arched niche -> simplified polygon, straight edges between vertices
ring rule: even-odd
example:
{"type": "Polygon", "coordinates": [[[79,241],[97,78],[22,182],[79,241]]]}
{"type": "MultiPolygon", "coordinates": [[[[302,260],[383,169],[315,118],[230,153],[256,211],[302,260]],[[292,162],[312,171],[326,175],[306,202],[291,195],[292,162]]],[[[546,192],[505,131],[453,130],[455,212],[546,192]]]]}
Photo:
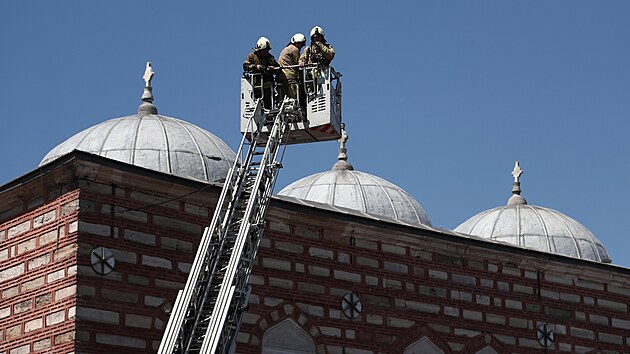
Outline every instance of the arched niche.
{"type": "Polygon", "coordinates": [[[262,354],[316,354],[316,346],[312,339],[296,322],[288,318],[270,328],[265,332],[262,343],[262,354]]]}
{"type": "Polygon", "coordinates": [[[411,344],[405,349],[404,354],[444,354],[444,352],[429,339],[427,337],[423,337],[416,341],[411,344]]]}

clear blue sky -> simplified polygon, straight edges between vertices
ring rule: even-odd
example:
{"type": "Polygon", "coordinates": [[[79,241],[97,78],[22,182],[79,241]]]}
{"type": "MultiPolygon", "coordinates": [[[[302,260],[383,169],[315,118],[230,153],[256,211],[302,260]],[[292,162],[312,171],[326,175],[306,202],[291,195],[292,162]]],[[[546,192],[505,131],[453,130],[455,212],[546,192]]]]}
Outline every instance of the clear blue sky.
{"type": "MultiPolygon", "coordinates": [[[[586,225],[603,242],[615,263],[630,268],[630,190],[630,119],[630,2],[626,1],[383,1],[372,3],[353,1],[288,2],[188,1],[3,1],[0,5],[0,113],[2,117],[0,185],[33,170],[48,151],[79,131],[108,119],[136,113],[141,98],[145,61],[152,61],[156,75],[153,81],[155,102],[161,114],[179,118],[210,130],[234,149],[238,148],[239,82],[242,61],[260,35],[269,37],[276,57],[294,32],[308,33],[313,24],[322,26],[338,54],[332,65],[344,74],[343,116],[349,130],[348,155],[356,169],[383,177],[405,189],[423,205],[435,225],[451,229],[478,212],[505,204],[510,195],[514,160],[520,160],[523,168],[522,190],[529,203],[558,210],[586,225]]],[[[329,169],[336,160],[338,145],[333,142],[289,147],[278,183],[280,188],[301,177],[329,169]]]]}

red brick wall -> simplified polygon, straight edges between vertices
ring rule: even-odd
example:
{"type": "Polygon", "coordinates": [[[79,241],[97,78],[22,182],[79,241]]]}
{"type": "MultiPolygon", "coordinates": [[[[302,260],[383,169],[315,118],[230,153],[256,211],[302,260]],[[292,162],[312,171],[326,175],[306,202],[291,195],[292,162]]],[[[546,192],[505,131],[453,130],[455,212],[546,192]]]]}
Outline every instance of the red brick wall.
{"type": "Polygon", "coordinates": [[[626,272],[604,271],[589,267],[586,261],[581,267],[460,244],[373,228],[322,219],[319,227],[312,216],[292,217],[290,222],[281,217],[269,216],[270,226],[265,234],[251,281],[253,285],[249,308],[239,338],[238,353],[259,353],[264,331],[287,317],[294,318],[305,316],[306,329],[319,347],[318,352],[339,353],[399,353],[416,340],[428,336],[446,352],[474,353],[490,343],[497,352],[544,352],[536,338],[536,329],[539,323],[549,323],[555,330],[555,344],[550,350],[566,352],[588,352],[592,350],[621,353],[630,351],[630,278],[626,272]],[[350,291],[358,294],[362,302],[362,313],[358,319],[350,320],[341,311],[341,298],[350,291]]]}
{"type": "MultiPolygon", "coordinates": [[[[210,208],[193,201],[162,194],[152,193],[122,186],[116,187],[85,181],[81,186],[81,203],[90,206],[89,211],[82,212],[79,221],[79,251],[77,317],[77,350],[93,353],[153,353],[157,350],[167,319],[165,311],[170,310],[178,289],[183,288],[200,236],[210,217],[210,208]],[[104,276],[95,273],[90,264],[90,252],[99,245],[111,250],[116,260],[115,270],[104,276]]],[[[206,194],[206,202],[213,198],[206,194]]]]}
{"type": "Polygon", "coordinates": [[[73,351],[74,321],[76,306],[75,292],[77,283],[76,250],[76,238],[78,191],[74,190],[0,225],[0,340],[0,353],[15,354],[42,351],[69,352],[73,351]]]}
{"type": "MultiPolygon", "coordinates": [[[[489,344],[496,352],[544,353],[536,339],[537,323],[549,323],[555,330],[556,340],[550,351],[579,353],[595,350],[610,353],[630,352],[630,272],[624,269],[591,266],[588,262],[563,261],[559,259],[464,242],[455,237],[428,237],[433,232],[401,227],[350,217],[339,218],[314,209],[300,214],[283,204],[272,202],[268,216],[269,223],[251,280],[253,290],[238,340],[238,353],[259,353],[265,330],[290,317],[311,336],[319,353],[397,353],[424,336],[447,352],[474,353],[489,344]],[[341,312],[341,296],[352,291],[359,295],[363,307],[359,318],[350,320],[341,312]]],[[[0,354],[15,354],[39,351],[90,353],[149,353],[156,352],[171,302],[185,281],[203,228],[208,224],[218,189],[200,191],[203,185],[193,186],[132,174],[121,177],[117,171],[103,171],[104,167],[98,167],[102,176],[73,182],[77,187],[56,198],[52,190],[42,191],[49,199],[33,197],[13,219],[0,223],[0,354]],[[113,272],[104,276],[95,273],[90,264],[90,252],[99,245],[111,249],[117,261],[113,272]]]]}
{"type": "Polygon", "coordinates": [[[30,211],[17,216],[0,226],[0,354],[16,354],[42,351],[88,353],[155,353],[158,347],[170,308],[177,292],[185,283],[201,233],[209,221],[212,210],[210,206],[216,198],[216,188],[209,190],[195,187],[173,186],[165,189],[159,180],[137,181],[130,177],[126,182],[133,187],[83,180],[75,182],[77,188],[30,211]],[[100,245],[113,251],[116,261],[115,269],[107,275],[97,274],[91,267],[90,253],[100,245]]]}

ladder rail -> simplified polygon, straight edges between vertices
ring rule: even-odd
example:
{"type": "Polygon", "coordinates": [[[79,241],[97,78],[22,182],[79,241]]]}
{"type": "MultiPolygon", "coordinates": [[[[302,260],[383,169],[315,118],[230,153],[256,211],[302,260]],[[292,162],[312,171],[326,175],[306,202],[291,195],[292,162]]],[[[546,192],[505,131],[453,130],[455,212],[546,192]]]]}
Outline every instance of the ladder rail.
{"type": "MultiPolygon", "coordinates": [[[[184,289],[179,292],[158,353],[226,353],[230,348],[238,332],[246,304],[248,279],[264,228],[264,215],[269,202],[280,164],[277,159],[283,136],[288,124],[287,110],[295,109],[294,101],[288,99],[283,102],[277,115],[262,154],[256,150],[264,147],[258,143],[260,129],[266,115],[253,115],[249,120],[251,139],[246,157],[241,162],[237,159],[228,174],[210,225],[205,230],[184,289]],[[259,157],[261,161],[254,161],[254,157],[259,157]],[[258,129],[253,129],[254,123],[258,129]]],[[[248,136],[244,134],[237,155],[243,155],[248,136]]],[[[262,105],[260,98],[256,105],[262,105]]]]}
{"type": "MultiPolygon", "coordinates": [[[[235,184],[235,180],[242,169],[239,165],[242,165],[237,158],[227,176],[211,222],[210,226],[205,229],[185,286],[183,290],[179,292],[176,302],[181,304],[179,309],[174,307],[161,343],[158,353],[175,353],[177,344],[180,350],[186,351],[190,341],[184,338],[186,334],[183,332],[185,328],[184,323],[186,312],[190,310],[190,305],[195,299],[199,298],[198,293],[200,289],[196,285],[200,283],[203,274],[213,275],[217,264],[212,265],[213,256],[220,252],[223,245],[224,239],[219,241],[216,246],[211,247],[213,239],[217,233],[212,230],[221,231],[218,227],[220,221],[224,223],[228,213],[226,212],[229,206],[225,204],[228,199],[228,195],[232,191],[229,203],[233,203],[235,198],[234,191],[230,186],[235,184]],[[208,268],[206,272],[202,273],[203,268],[208,268]],[[177,309],[182,313],[175,313],[177,309]],[[183,342],[188,342],[185,346],[183,342]],[[186,303],[188,307],[184,306],[186,303]]],[[[243,150],[246,142],[246,137],[243,136],[238,152],[236,156],[241,156],[243,150]]],[[[260,124],[256,120],[257,117],[251,117],[249,121],[249,125],[260,124]]],[[[211,276],[205,283],[211,283],[211,276]]]]}
{"type": "MultiPolygon", "coordinates": [[[[255,142],[248,150],[248,154],[243,163],[239,166],[235,163],[232,169],[239,172],[235,175],[231,175],[232,179],[228,186],[232,187],[230,199],[224,212],[220,229],[212,226],[210,230],[214,230],[216,236],[219,240],[218,247],[215,246],[216,252],[211,252],[209,261],[211,265],[208,269],[209,277],[207,281],[203,283],[203,293],[198,298],[199,300],[196,307],[199,309],[203,308],[208,297],[208,294],[211,290],[213,278],[219,265],[219,259],[220,255],[224,250],[225,244],[227,241],[227,235],[234,219],[234,214],[239,206],[240,196],[243,191],[245,182],[244,176],[247,172],[247,166],[251,165],[253,157],[252,151],[255,149],[255,142]]],[[[192,321],[189,330],[190,335],[184,346],[184,352],[188,352],[193,340],[195,340],[194,335],[201,318],[205,313],[200,310],[195,312],[195,317],[192,321]]],[[[238,151],[237,156],[241,156],[243,152],[243,148],[246,144],[246,140],[244,136],[238,151]]],[[[254,117],[252,117],[250,124],[254,122],[254,117]]],[[[225,286],[226,285],[221,285],[221,289],[225,286]]],[[[224,190],[229,189],[224,186],[224,190]]],[[[219,213],[218,209],[215,216],[219,213]]]]}
{"type": "MultiPolygon", "coordinates": [[[[202,290],[196,286],[201,280],[201,277],[205,274],[212,274],[212,272],[207,272],[202,273],[203,268],[210,264],[209,259],[213,258],[212,255],[218,251],[216,246],[211,247],[214,234],[212,230],[216,229],[217,222],[220,218],[222,213],[218,212],[221,207],[221,201],[225,199],[229,190],[224,188],[210,227],[205,229],[185,286],[183,290],[179,292],[176,301],[182,304],[189,304],[198,298],[198,291],[202,290]]],[[[186,313],[190,307],[183,307],[179,308],[180,313],[175,313],[178,308],[174,307],[171,316],[175,320],[169,319],[169,325],[174,321],[172,332],[166,331],[162,342],[167,343],[162,350],[162,344],[158,353],[174,353],[179,340],[179,347],[186,346],[189,341],[183,337],[184,323],[186,313]]],[[[218,248],[222,247],[219,243],[218,248]]]]}
{"type": "Polygon", "coordinates": [[[250,196],[244,216],[245,222],[240,229],[228,267],[228,272],[224,278],[219,297],[223,302],[217,303],[211,317],[211,324],[208,328],[204,342],[201,348],[201,353],[224,353],[229,349],[236,334],[242,314],[242,308],[246,305],[238,302],[243,300],[243,296],[234,297],[236,290],[240,291],[242,296],[248,275],[258,247],[249,247],[248,252],[243,252],[248,240],[254,236],[257,246],[263,229],[259,226],[262,220],[258,220],[264,213],[268,204],[269,197],[272,191],[267,188],[267,183],[263,183],[273,179],[277,174],[277,157],[283,134],[286,129],[287,120],[284,114],[286,100],[282,105],[279,113],[276,117],[263,155],[259,167],[253,187],[254,193],[250,196]],[[227,316],[231,314],[231,325],[226,325],[227,316]],[[255,235],[250,232],[254,224],[256,229],[255,235]],[[243,261],[244,255],[248,255],[247,259],[243,261]]]}
{"type": "Polygon", "coordinates": [[[171,334],[175,332],[180,327],[183,320],[185,313],[182,309],[184,296],[182,296],[183,290],[179,290],[171,313],[171,318],[167,323],[165,330],[165,334],[162,340],[158,349],[158,353],[162,353],[168,349],[172,352],[178,338],[174,335],[167,336],[167,334],[171,334]]]}
{"type": "MultiPolygon", "coordinates": [[[[237,200],[240,187],[240,183],[236,185],[241,178],[243,171],[243,163],[239,168],[238,158],[231,169],[223,189],[209,230],[211,234],[209,238],[210,244],[204,245],[206,250],[212,244],[212,239],[217,239],[216,245],[209,250],[202,258],[204,263],[209,265],[207,271],[202,275],[208,275],[207,281],[202,281],[198,273],[196,284],[202,283],[203,288],[196,287],[192,291],[197,292],[195,308],[198,309],[195,313],[188,329],[188,336],[182,344],[182,350],[187,353],[194,339],[193,335],[200,322],[200,318],[203,314],[203,307],[211,289],[213,278],[216,272],[220,255],[224,249],[226,240],[224,236],[226,228],[234,212],[235,203],[237,200]],[[217,227],[220,219],[221,221],[220,228],[217,227]],[[228,194],[230,198],[228,202],[228,194]]],[[[242,139],[237,155],[240,156],[243,150],[245,139],[242,139]]]]}

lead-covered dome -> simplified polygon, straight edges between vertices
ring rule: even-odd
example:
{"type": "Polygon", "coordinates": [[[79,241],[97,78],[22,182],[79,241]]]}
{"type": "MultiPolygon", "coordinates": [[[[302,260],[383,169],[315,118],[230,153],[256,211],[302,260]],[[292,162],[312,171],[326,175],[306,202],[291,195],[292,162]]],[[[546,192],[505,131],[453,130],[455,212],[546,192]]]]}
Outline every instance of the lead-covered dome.
{"type": "Polygon", "coordinates": [[[303,178],[289,185],[280,191],[279,195],[317,202],[360,211],[371,214],[382,216],[409,223],[431,226],[431,222],[423,208],[414,198],[401,188],[386,180],[370,174],[354,170],[353,166],[347,161],[346,150],[344,144],[347,137],[343,129],[342,145],[339,160],[330,171],[318,173],[303,178]]]}
{"type": "MultiPolygon", "coordinates": [[[[41,162],[40,166],[75,150],[79,150],[150,169],[179,176],[212,182],[223,181],[235,159],[235,154],[221,139],[204,129],[179,119],[158,115],[157,109],[153,104],[150,83],[151,72],[142,98],[143,102],[137,114],[105,121],[78,133],[51,150],[41,162]]],[[[150,70],[149,64],[146,71],[150,70]]]]}
{"type": "Polygon", "coordinates": [[[552,209],[527,204],[526,200],[521,196],[520,183],[518,179],[522,172],[517,162],[513,174],[515,178],[512,197],[508,200],[508,205],[484,211],[472,217],[457,227],[454,231],[497,241],[504,242],[522,247],[545,252],[605,263],[610,263],[611,259],[604,247],[595,235],[579,222],[562,213],[552,209]]]}

